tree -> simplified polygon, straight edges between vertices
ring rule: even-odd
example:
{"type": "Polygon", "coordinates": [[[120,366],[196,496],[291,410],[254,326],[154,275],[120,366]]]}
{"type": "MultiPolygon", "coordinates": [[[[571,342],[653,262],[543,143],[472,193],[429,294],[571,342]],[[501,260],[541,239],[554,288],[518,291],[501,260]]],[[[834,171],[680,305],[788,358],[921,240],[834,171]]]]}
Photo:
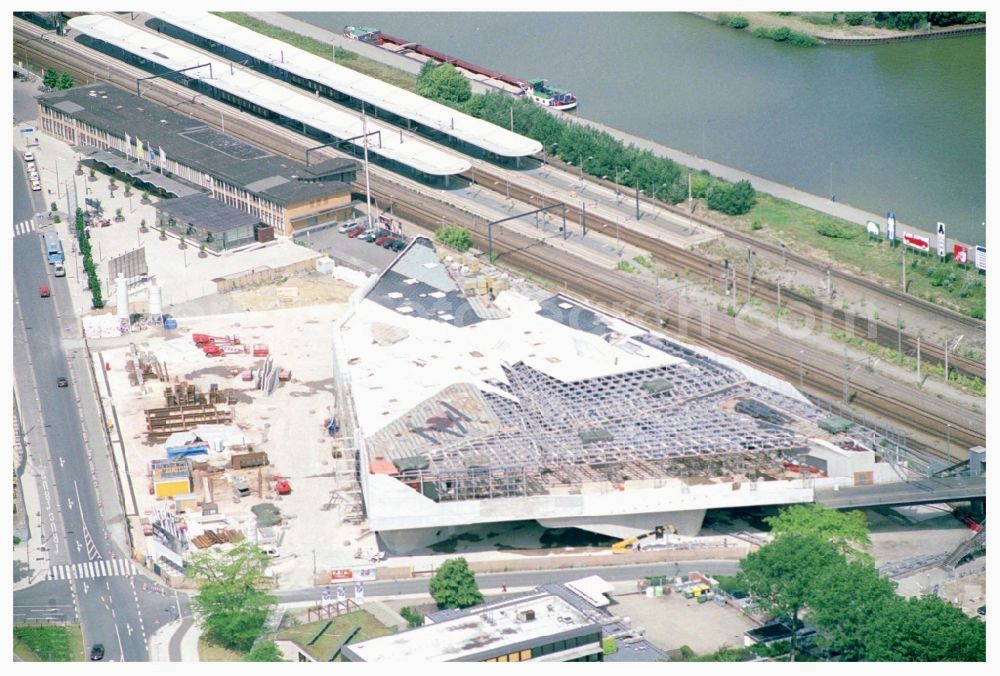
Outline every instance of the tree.
{"type": "Polygon", "coordinates": [[[440,608],[464,608],[478,604],[483,601],[483,596],[478,588],[474,574],[469,570],[467,562],[463,557],[446,560],[438,570],[430,582],[429,587],[430,593],[440,608]]]}
{"type": "Polygon", "coordinates": [[[261,633],[267,616],[278,600],[261,588],[265,585],[265,572],[271,560],[261,548],[248,542],[243,542],[227,552],[212,550],[194,555],[188,569],[187,576],[199,584],[199,593],[191,602],[201,621],[205,638],[213,643],[242,652],[249,651],[261,633]]]}
{"type": "Polygon", "coordinates": [[[947,661],[985,661],[986,655],[985,624],[978,619],[965,616],[961,611],[935,596],[925,596],[918,598],[902,599],[898,597],[893,598],[891,603],[885,604],[873,619],[865,659],[869,661],[895,661],[918,662],[947,661]]]}
{"type": "Polygon", "coordinates": [[[844,660],[866,660],[876,624],[873,620],[891,603],[897,599],[892,581],[880,575],[869,561],[855,560],[842,565],[829,566],[817,576],[809,601],[808,619],[822,632],[817,640],[821,645],[841,653],[844,660]]]}
{"type": "Polygon", "coordinates": [[[46,68],[43,75],[43,86],[53,89],[55,89],[59,74],[55,69],[46,68]]]}
{"type": "Polygon", "coordinates": [[[272,639],[266,641],[262,641],[252,648],[244,661],[253,662],[280,662],[284,661],[282,654],[272,639]]]}
{"type": "Polygon", "coordinates": [[[789,506],[781,510],[777,516],[765,518],[765,522],[771,527],[772,534],[776,536],[787,534],[814,534],[832,543],[840,553],[848,557],[857,556],[871,560],[871,556],[863,551],[871,545],[866,517],[864,512],[858,510],[843,512],[814,503],[789,506]]]}
{"type": "Polygon", "coordinates": [[[750,554],[742,561],[739,577],[760,610],[772,616],[790,618],[793,631],[790,654],[793,661],[795,656],[800,613],[809,601],[817,578],[827,567],[845,561],[833,544],[815,535],[791,533],[777,537],[773,542],[750,554]]]}
{"type": "Polygon", "coordinates": [[[434,67],[425,64],[417,78],[416,87],[417,93],[428,98],[454,104],[461,104],[469,100],[471,96],[471,86],[467,78],[463,75],[451,64],[445,64],[434,67]]]}
{"type": "Polygon", "coordinates": [[[60,90],[71,89],[75,84],[73,77],[67,72],[63,71],[58,73],[55,83],[54,88],[60,90]]]}

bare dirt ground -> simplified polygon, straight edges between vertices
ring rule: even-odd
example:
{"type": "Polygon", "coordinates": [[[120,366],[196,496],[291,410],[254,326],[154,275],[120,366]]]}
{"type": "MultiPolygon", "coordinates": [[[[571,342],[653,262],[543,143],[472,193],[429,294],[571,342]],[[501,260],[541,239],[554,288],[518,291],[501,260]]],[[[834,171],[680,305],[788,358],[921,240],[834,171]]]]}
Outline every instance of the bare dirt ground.
{"type": "Polygon", "coordinates": [[[262,311],[322,304],[327,303],[345,303],[355,287],[342,281],[326,276],[311,275],[299,277],[291,277],[276,285],[264,285],[250,289],[231,292],[230,294],[241,307],[251,311],[262,311]]]}

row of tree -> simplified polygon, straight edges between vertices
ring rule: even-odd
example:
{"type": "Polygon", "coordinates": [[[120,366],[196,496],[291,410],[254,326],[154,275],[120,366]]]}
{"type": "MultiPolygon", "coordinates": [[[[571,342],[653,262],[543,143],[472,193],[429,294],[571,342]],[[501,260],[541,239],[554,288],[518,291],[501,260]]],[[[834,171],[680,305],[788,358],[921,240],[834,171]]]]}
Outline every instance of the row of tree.
{"type": "Polygon", "coordinates": [[[88,287],[91,292],[93,308],[99,309],[104,307],[101,289],[100,280],[96,273],[96,265],[93,260],[91,247],[89,238],[86,233],[84,211],[79,207],[76,212],[75,223],[76,235],[81,253],[83,257],[83,266],[88,279],[88,287]]]}
{"type": "Polygon", "coordinates": [[[845,22],[850,25],[860,25],[869,20],[877,26],[902,30],[912,30],[926,25],[944,27],[944,26],[986,23],[986,12],[846,12],[845,17],[845,22]]]}
{"type": "MultiPolygon", "coordinates": [[[[581,124],[560,119],[525,98],[514,98],[497,90],[484,94],[472,94],[469,80],[450,64],[437,65],[429,60],[423,67],[417,81],[416,89],[419,94],[541,142],[548,156],[555,156],[580,168],[581,172],[606,179],[612,179],[618,184],[638,189],[648,196],[675,204],[684,200],[689,193],[688,172],[670,159],[656,156],[650,150],[640,150],[631,144],[627,146],[607,133],[581,124]]],[[[755,204],[755,192],[749,182],[743,181],[735,186],[702,172],[692,176],[691,193],[695,198],[707,197],[711,187],[717,198],[707,204],[710,209],[733,215],[747,213],[755,204]]]]}
{"type": "MultiPolygon", "coordinates": [[[[984,661],[986,646],[985,624],[932,595],[905,599],[896,594],[894,582],[879,574],[868,551],[870,540],[863,511],[842,513],[815,504],[794,506],[767,520],[775,537],[771,543],[745,557],[738,577],[758,609],[772,616],[789,618],[791,627],[798,627],[803,619],[818,628],[817,645],[847,661],[984,661]]],[[[798,650],[797,635],[792,633],[791,660],[798,650]]]]}
{"type": "Polygon", "coordinates": [[[58,90],[62,90],[72,88],[75,84],[73,77],[67,72],[47,68],[44,72],[43,79],[43,85],[51,89],[58,90]]]}

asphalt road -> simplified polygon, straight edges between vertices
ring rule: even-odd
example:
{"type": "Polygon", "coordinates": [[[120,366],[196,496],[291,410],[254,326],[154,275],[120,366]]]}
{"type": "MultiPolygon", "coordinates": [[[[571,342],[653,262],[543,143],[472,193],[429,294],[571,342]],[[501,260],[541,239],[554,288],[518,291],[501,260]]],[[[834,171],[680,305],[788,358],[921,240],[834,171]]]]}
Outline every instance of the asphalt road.
{"type": "MultiPolygon", "coordinates": [[[[107,661],[147,661],[146,633],[174,615],[163,606],[177,607],[176,596],[141,592],[143,579],[121,565],[125,555],[109,540],[96,483],[96,467],[87,453],[95,452],[85,444],[77,396],[93,396],[94,389],[88,371],[71,372],[66,351],[82,350],[65,278],[55,278],[45,259],[41,233],[48,228],[42,194],[29,191],[20,157],[13,153],[13,166],[14,363],[26,433],[34,428],[45,434],[29,446],[29,473],[24,480],[38,479],[41,511],[32,516],[32,538],[48,561],[47,570],[40,570],[40,557],[32,556],[33,578],[43,581],[14,594],[13,620],[79,618],[82,623],[85,646],[103,642],[107,661]],[[38,287],[44,284],[51,288],[51,298],[41,298],[38,287]],[[70,387],[58,388],[56,379],[67,376],[70,387]],[[49,574],[64,571],[63,579],[46,580],[49,574]],[[119,574],[107,575],[113,565],[119,574]]],[[[72,257],[70,242],[63,242],[67,258],[72,257]]],[[[118,500],[115,496],[103,495],[103,499],[118,500]]]]}
{"type": "MultiPolygon", "coordinates": [[[[690,561],[580,568],[510,572],[491,574],[476,574],[476,580],[480,589],[497,589],[506,584],[508,588],[533,587],[552,582],[565,582],[592,575],[598,575],[610,582],[637,580],[647,576],[684,575],[691,571],[697,571],[708,574],[734,575],[739,569],[739,561],[719,560],[696,560],[690,561]]],[[[413,594],[427,594],[430,577],[394,581],[374,581],[364,583],[366,597],[388,597],[413,594]]],[[[283,591],[275,594],[281,603],[290,603],[319,600],[322,588],[283,591]]],[[[353,583],[343,585],[349,597],[353,597],[353,583]]]]}

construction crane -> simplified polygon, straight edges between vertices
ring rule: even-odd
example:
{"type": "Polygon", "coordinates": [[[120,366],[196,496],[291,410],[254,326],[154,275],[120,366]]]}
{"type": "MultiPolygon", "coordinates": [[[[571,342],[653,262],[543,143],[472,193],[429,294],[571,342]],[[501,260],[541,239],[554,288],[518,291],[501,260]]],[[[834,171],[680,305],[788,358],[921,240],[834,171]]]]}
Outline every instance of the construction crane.
{"type": "Polygon", "coordinates": [[[612,553],[617,554],[621,554],[629,552],[633,547],[637,550],[641,550],[641,541],[653,535],[656,540],[662,540],[666,531],[672,534],[677,534],[676,528],[671,523],[664,526],[658,526],[652,531],[635,536],[630,537],[615,543],[612,546],[612,553]]]}

